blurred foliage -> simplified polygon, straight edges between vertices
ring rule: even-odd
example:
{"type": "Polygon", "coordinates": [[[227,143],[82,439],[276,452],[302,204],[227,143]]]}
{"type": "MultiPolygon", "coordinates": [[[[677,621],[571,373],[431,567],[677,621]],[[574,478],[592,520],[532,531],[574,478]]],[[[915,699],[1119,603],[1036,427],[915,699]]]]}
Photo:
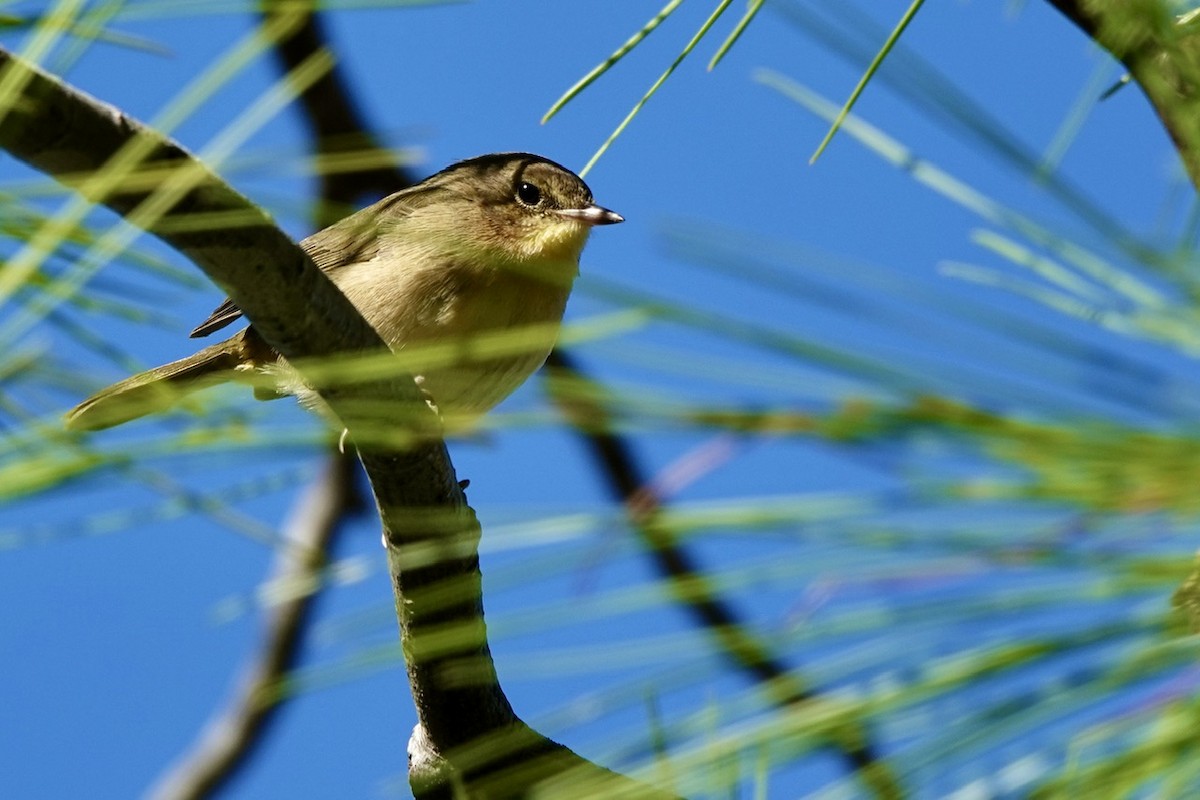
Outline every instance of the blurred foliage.
{"type": "MultiPolygon", "coordinates": [[[[639,620],[672,604],[659,582],[640,573],[643,556],[620,509],[510,510],[508,523],[489,524],[483,547],[499,564],[488,572],[490,629],[509,651],[504,668],[523,682],[586,674],[597,689],[532,721],[552,736],[573,739],[617,768],[672,778],[679,790],[702,797],[799,785],[825,765],[826,732],[861,722],[878,741],[886,762],[914,795],[1183,796],[1200,792],[1195,740],[1197,582],[1192,559],[1200,512],[1200,399],[1193,366],[1200,349],[1192,252],[1196,218],[1152,237],[1129,229],[1055,169],[1093,99],[1073,108],[1045,157],[900,41],[874,78],[991,161],[1034,183],[1073,224],[1003,203],[866,120],[846,116],[842,132],[946,201],[977,214],[978,264],[948,263],[936,281],[905,274],[897,265],[854,264],[854,286],[840,257],[695,220],[665,223],[660,240],[682,269],[730,280],[790,306],[778,319],[587,277],[580,290],[617,310],[569,328],[566,342],[616,376],[604,386],[557,387],[603,402],[622,435],[683,444],[678,459],[653,476],[664,503],[656,524],[711,565],[706,588],[741,604],[757,633],[816,695],[812,702],[779,709],[732,671],[706,633],[642,630],[639,620]],[[881,476],[872,486],[767,495],[753,473],[731,481],[721,502],[680,499],[690,484],[719,474],[741,455],[772,446],[843,459],[881,476]],[[594,581],[600,568],[637,576],[585,591],[568,604],[529,599],[528,588],[594,581]],[[797,321],[813,310],[862,323],[849,341],[797,321]],[[589,623],[621,628],[621,644],[571,637],[589,623]]],[[[166,476],[217,452],[258,455],[267,463],[324,440],[315,427],[226,395],[205,397],[163,420],[111,437],[68,437],[58,426],[59,409],[104,382],[93,356],[122,372],[138,368],[131,347],[96,334],[111,324],[178,328],[161,310],[162,300],[200,284],[153,246],[131,245],[110,221],[74,212],[58,190],[27,179],[0,193],[0,342],[0,504],[54,501],[114,476],[157,495],[83,513],[56,511],[39,528],[0,529],[0,549],[114,532],[197,513],[274,547],[275,527],[246,518],[234,506],[293,489],[308,473],[276,465],[195,491],[166,476]]],[[[285,690],[292,696],[397,665],[393,612],[382,603],[327,625],[323,641],[346,646],[294,675],[285,690]]],[[[714,67],[750,22],[792,25],[861,65],[880,52],[889,34],[846,3],[777,2],[772,23],[752,0],[711,57],[714,67]]],[[[271,45],[255,37],[232,47],[162,118],[168,131],[271,45]]],[[[832,124],[841,107],[780,72],[762,71],[757,79],[779,92],[781,120],[794,103],[832,124]]],[[[40,51],[84,29],[96,40],[126,44],[105,16],[36,28],[40,51]]],[[[674,0],[562,98],[548,117],[656,29],[681,3],[674,0]]],[[[608,143],[726,13],[731,3],[720,2],[608,143]]],[[[104,4],[111,16],[209,13],[203,4],[104,4]]],[[[486,426],[541,427],[560,423],[546,407],[491,416],[486,426]]],[[[359,581],[382,566],[350,556],[330,566],[328,583],[359,581]]],[[[285,159],[239,155],[248,169],[311,170],[302,152],[285,159]]],[[[213,157],[218,167],[262,118],[236,120],[213,157]]],[[[260,587],[250,587],[224,609],[234,615],[258,608],[260,587]]],[[[852,795],[860,785],[846,776],[823,796],[852,795]]],[[[1105,84],[1112,65],[1104,63],[1088,91],[1105,84]]],[[[278,108],[295,86],[272,95],[278,108]]]]}

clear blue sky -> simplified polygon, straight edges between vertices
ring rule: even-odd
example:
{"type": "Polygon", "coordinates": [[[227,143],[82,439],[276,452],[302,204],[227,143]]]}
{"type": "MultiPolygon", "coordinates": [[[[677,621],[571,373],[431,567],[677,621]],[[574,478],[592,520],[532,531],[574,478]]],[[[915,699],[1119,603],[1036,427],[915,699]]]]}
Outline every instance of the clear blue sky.
{"type": "MultiPolygon", "coordinates": [[[[840,135],[815,167],[807,164],[826,124],[753,78],[768,68],[841,103],[862,71],[795,26],[782,3],[771,3],[714,73],[703,67],[743,4],[683,65],[587,177],[597,199],[629,221],[594,234],[567,317],[581,323],[619,308],[590,277],[614,281],[690,309],[713,310],[911,370],[933,390],[1032,415],[1071,409],[1162,425],[1195,411],[1187,360],[1168,348],[1113,337],[1011,293],[946,277],[938,266],[961,261],[1016,273],[1005,261],[970,240],[974,230],[997,228],[840,135]],[[962,299],[1061,331],[1072,358],[1016,346],[948,314],[938,297],[962,299]],[[686,250],[716,261],[739,250],[811,283],[809,301],[703,268],[686,250]],[[1111,373],[1115,354],[1137,360],[1170,385],[1111,373]]],[[[201,513],[150,519],[165,501],[140,478],[115,469],[0,511],[0,744],[0,797],[136,797],[179,754],[229,691],[260,634],[256,600],[273,554],[268,546],[201,513]],[[109,511],[127,511],[136,521],[106,528],[109,511]]],[[[648,695],[669,722],[709,704],[746,700],[747,690],[665,598],[624,614],[609,604],[653,583],[576,440],[555,424],[536,380],[501,407],[497,427],[451,449],[483,524],[487,607],[501,679],[518,713],[582,753],[617,765],[621,743],[645,735],[648,695]],[[602,694],[623,685],[629,697],[602,694]]],[[[579,169],[702,22],[711,4],[689,2],[636,52],[543,127],[538,120],[558,95],[644,23],[653,5],[510,2],[340,12],[329,19],[335,46],[369,119],[394,145],[417,149],[419,173],[483,152],[528,149],[579,169]]],[[[301,696],[287,706],[264,748],[227,797],[406,797],[404,750],[413,720],[375,521],[367,518],[342,543],[346,581],[323,594],[309,642],[301,696]]],[[[1041,3],[928,3],[903,41],[1037,154],[1047,150],[1078,98],[1118,76],[1084,38],[1041,3]]],[[[912,473],[964,475],[979,464],[960,452],[855,452],[805,440],[736,441],[660,423],[638,430],[638,451],[652,472],[689,458],[705,467],[672,498],[681,505],[836,493],[883,509],[912,473]],[[711,463],[701,448],[731,447],[711,463]]],[[[651,323],[581,349],[588,368],[639,400],[816,409],[845,398],[881,393],[869,384],[697,329],[651,323]]],[[[880,564],[928,564],[930,602],[967,590],[974,568],[947,568],[944,553],[864,551],[820,525],[749,534],[718,531],[697,545],[704,561],[738,579],[738,606],[766,631],[784,630],[835,585],[850,606],[874,590],[852,584],[880,564]]],[[[1129,88],[1094,109],[1062,160],[1062,174],[1134,234],[1152,238],[1177,228],[1185,191],[1173,150],[1138,91],[1129,88]]],[[[69,81],[143,119],[153,120],[184,85],[252,29],[252,14],[232,11],[187,18],[117,18],[112,27],[162,44],[168,55],[97,44],[69,71],[69,81]]],[[[1031,180],[916,108],[880,78],[868,88],[857,111],[915,152],[1000,202],[1093,245],[1100,239],[1031,180]]],[[[147,460],[143,465],[198,493],[279,479],[232,506],[269,529],[282,523],[301,479],[321,463],[313,447],[296,446],[147,460]]],[[[306,233],[303,129],[289,110],[251,137],[222,172],[299,237],[306,233]]],[[[175,330],[91,317],[148,366],[190,353],[186,332],[221,299],[216,289],[175,290],[116,267],[99,278],[134,282],[175,330]]],[[[859,644],[872,652],[856,663],[836,636],[793,654],[824,682],[871,680],[873,663],[916,664],[968,635],[952,621],[909,651],[902,634],[878,627],[859,644]]],[[[196,152],[257,101],[276,78],[273,61],[262,57],[186,119],[175,135],[196,152]]],[[[53,396],[49,417],[125,371],[63,344],[61,353],[90,382],[53,396]]],[[[838,761],[818,754],[778,776],[770,796],[787,798],[841,774],[838,761]]],[[[997,507],[998,530],[1070,519],[1065,511],[997,507]]],[[[1002,761],[916,776],[931,792],[963,785],[1002,761]]],[[[156,430],[181,431],[186,420],[105,433],[98,442],[154,444],[156,430]]],[[[248,410],[303,431],[306,418],[285,401],[248,410]]],[[[886,31],[908,3],[863,2],[886,31]]],[[[1034,577],[1016,570],[987,584],[998,596],[1034,577]]],[[[1040,586],[1073,586],[1078,574],[1067,567],[1037,577],[1040,586]]],[[[22,340],[30,347],[58,345],[61,335],[42,325],[22,340]]],[[[2,157],[0,179],[27,182],[29,171],[2,157]]],[[[1010,621],[989,621],[988,638],[1008,635],[1010,621]]],[[[141,241],[187,269],[186,260],[141,241]]]]}

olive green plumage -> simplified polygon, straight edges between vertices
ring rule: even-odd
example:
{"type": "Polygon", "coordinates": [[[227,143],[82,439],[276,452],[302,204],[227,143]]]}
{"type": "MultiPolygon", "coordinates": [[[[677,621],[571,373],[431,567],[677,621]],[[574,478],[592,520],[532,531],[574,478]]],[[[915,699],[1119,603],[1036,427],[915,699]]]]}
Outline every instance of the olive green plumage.
{"type": "MultiPolygon", "coordinates": [[[[455,164],[412,187],[394,194],[301,241],[300,246],[349,298],[393,351],[445,343],[465,343],[484,334],[529,329],[528,345],[499,356],[467,356],[427,368],[415,376],[444,414],[473,415],[484,413],[518,387],[546,358],[577,272],[580,253],[593,226],[623,221],[619,215],[595,205],[586,183],[562,166],[534,154],[508,153],[483,156],[455,164]]],[[[293,370],[250,327],[189,357],[143,372],[96,393],[67,414],[67,426],[76,430],[98,430],[171,407],[184,393],[228,380],[257,377],[258,395],[305,394],[305,387],[293,370]],[[260,389],[264,375],[276,388],[260,389]]],[[[241,317],[241,311],[228,299],[191,333],[206,336],[241,317]]]]}

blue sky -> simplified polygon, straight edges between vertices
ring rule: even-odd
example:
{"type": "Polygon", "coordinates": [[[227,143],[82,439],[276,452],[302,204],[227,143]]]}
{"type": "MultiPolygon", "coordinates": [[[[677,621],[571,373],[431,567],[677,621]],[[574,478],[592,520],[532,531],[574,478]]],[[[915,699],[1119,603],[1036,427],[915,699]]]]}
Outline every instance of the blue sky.
{"type": "MultiPolygon", "coordinates": [[[[841,134],[815,166],[807,164],[826,124],[754,78],[765,68],[841,103],[863,69],[797,28],[787,10],[772,2],[714,73],[703,69],[734,17],[689,58],[587,177],[597,199],[629,220],[592,236],[567,319],[578,324],[614,312],[613,283],[692,310],[710,310],[904,368],[940,390],[1000,410],[1036,415],[1075,409],[1107,418],[1167,426],[1193,410],[1190,358],[1180,348],[1113,336],[1013,293],[948,277],[940,267],[959,262],[1013,270],[970,238],[988,223],[841,134]],[[966,301],[1041,326],[1073,355],[1066,358],[1019,345],[944,313],[966,301]],[[738,276],[737,251],[807,282],[808,301],[738,276]],[[1140,364],[1162,383],[1114,367],[1119,358],[1140,364]],[[697,264],[732,263],[730,275],[697,264]]],[[[255,601],[273,555],[270,547],[201,513],[141,522],[164,498],[141,477],[113,468],[55,492],[0,508],[0,603],[9,610],[0,620],[0,795],[13,797],[134,796],[147,789],[226,695],[260,631],[255,601]],[[107,510],[127,510],[134,521],[96,535],[107,510]]],[[[555,423],[537,380],[502,405],[495,425],[450,449],[485,528],[486,599],[500,678],[521,716],[588,756],[618,765],[623,745],[645,735],[648,695],[670,721],[711,705],[736,718],[749,691],[665,597],[623,613],[615,600],[652,587],[653,578],[574,437],[555,423]]],[[[418,173],[485,152],[527,149],[579,169],[712,10],[693,1],[546,126],[538,120],[560,93],[646,22],[651,5],[512,2],[342,11],[329,17],[335,47],[369,118],[390,144],[413,149],[418,173]]],[[[375,520],[367,518],[340,545],[344,581],[321,596],[298,699],[288,704],[261,752],[226,792],[228,797],[405,797],[404,748],[413,721],[375,520]]],[[[1038,154],[1048,148],[1075,104],[1120,73],[1045,4],[928,3],[903,41],[1038,154]]],[[[953,449],[855,451],[825,442],[766,437],[746,442],[646,418],[635,426],[638,453],[651,473],[720,451],[672,500],[692,509],[750,498],[839,497],[884,508],[910,478],[995,469],[953,449]]],[[[847,397],[888,396],[877,384],[739,342],[714,330],[652,322],[579,348],[587,368],[639,402],[733,403],[753,408],[822,408],[847,397]]],[[[896,560],[944,574],[929,590],[931,602],[967,594],[972,573],[945,569],[944,554],[862,550],[819,523],[799,530],[716,531],[695,543],[703,562],[736,577],[738,606],[765,631],[782,631],[830,586],[896,560]]],[[[1060,174],[1137,236],[1169,242],[1191,197],[1168,141],[1139,92],[1129,88],[1093,109],[1062,159],[1060,174]]],[[[184,85],[252,29],[253,15],[230,11],[188,18],[117,18],[112,27],[160,43],[168,54],[94,45],[68,73],[70,82],[144,120],[154,119],[184,85]]],[[[994,199],[1096,248],[1113,249],[1037,184],[902,98],[913,74],[895,66],[899,87],[873,82],[856,111],[915,152],[994,199]]],[[[320,466],[312,446],[297,445],[146,459],[137,466],[196,492],[247,489],[233,508],[268,529],[281,524],[301,482],[320,466]]],[[[298,237],[307,234],[303,128],[288,110],[251,137],[222,172],[298,237]]],[[[126,353],[147,367],[191,352],[185,333],[221,299],[215,288],[180,289],[115,268],[98,277],[134,281],[176,330],[95,317],[101,335],[124,338],[126,353]]],[[[257,101],[277,77],[270,58],[260,58],[187,118],[174,134],[197,152],[257,101]]],[[[53,350],[88,380],[42,413],[56,414],[125,371],[66,344],[51,326],[39,326],[24,343],[53,350]]],[[[770,796],[791,797],[842,774],[836,758],[817,752],[775,777],[770,796]]],[[[192,423],[178,417],[102,434],[101,445],[143,447],[192,423]]],[[[1076,583],[1082,573],[1069,563],[1056,571],[990,575],[990,591],[1076,583]]],[[[970,512],[1018,529],[1072,518],[1063,509],[997,507],[970,512]]],[[[247,407],[249,417],[312,436],[311,424],[286,402],[247,407]]],[[[834,684],[839,641],[819,640],[797,658],[834,684]]],[[[877,630],[860,644],[904,661],[928,656],[877,630]]],[[[997,765],[963,763],[924,786],[960,786],[997,765]]],[[[869,3],[882,31],[900,17],[906,2],[869,3]]],[[[0,177],[15,185],[31,174],[5,157],[0,177]]],[[[152,242],[138,243],[186,268],[186,261],[152,242]]],[[[932,518],[904,506],[890,520],[932,518]]],[[[965,635],[950,619],[942,634],[948,642],[965,635]]]]}

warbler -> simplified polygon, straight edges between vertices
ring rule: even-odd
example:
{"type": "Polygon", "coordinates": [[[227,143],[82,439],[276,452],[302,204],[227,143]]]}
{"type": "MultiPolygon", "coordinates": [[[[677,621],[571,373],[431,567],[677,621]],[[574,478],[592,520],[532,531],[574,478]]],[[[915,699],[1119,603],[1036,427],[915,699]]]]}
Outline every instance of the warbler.
{"type": "MultiPolygon", "coordinates": [[[[554,161],[527,153],[498,153],[457,162],[410,188],[397,192],[303,240],[299,245],[342,291],[394,352],[447,342],[461,344],[489,334],[529,327],[542,331],[525,346],[490,355],[472,355],[465,346],[463,358],[442,359],[414,376],[441,413],[470,416],[484,413],[513,392],[544,362],[553,344],[589,233],[594,226],[623,222],[621,215],[594,204],[591,190],[577,175],[554,161]]],[[[132,376],[97,393],[66,414],[68,429],[100,430],[171,406],[183,393],[227,380],[266,374],[274,387],[258,396],[302,395],[305,389],[293,369],[250,327],[189,357],[132,376]]],[[[191,333],[192,338],[209,335],[243,316],[228,299],[191,333]]]]}

